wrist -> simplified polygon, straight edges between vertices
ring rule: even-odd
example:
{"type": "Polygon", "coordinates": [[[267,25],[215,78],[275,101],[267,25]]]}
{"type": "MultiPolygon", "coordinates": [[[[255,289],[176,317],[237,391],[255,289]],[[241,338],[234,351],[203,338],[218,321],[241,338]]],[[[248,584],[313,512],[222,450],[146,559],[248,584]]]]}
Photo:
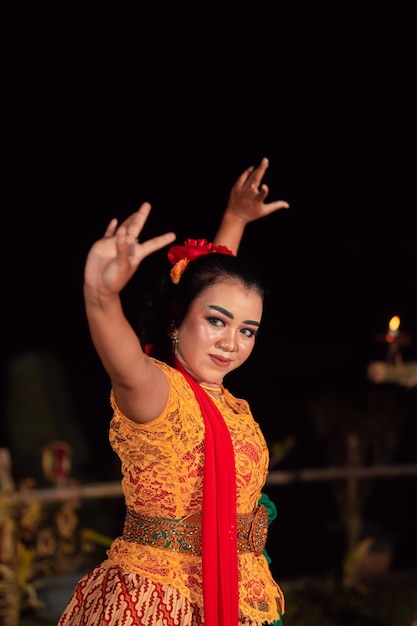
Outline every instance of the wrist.
{"type": "Polygon", "coordinates": [[[236,256],[247,222],[234,212],[226,210],[223,216],[223,218],[213,243],[227,246],[236,256]]]}
{"type": "Polygon", "coordinates": [[[222,221],[226,221],[233,224],[237,227],[244,229],[249,222],[249,221],[245,216],[240,214],[236,209],[232,209],[226,208],[222,221]]]}
{"type": "Polygon", "coordinates": [[[106,289],[97,288],[92,286],[85,282],[84,281],[83,290],[84,300],[87,305],[94,306],[102,309],[112,305],[112,304],[120,302],[120,297],[119,293],[110,291],[106,289]]]}

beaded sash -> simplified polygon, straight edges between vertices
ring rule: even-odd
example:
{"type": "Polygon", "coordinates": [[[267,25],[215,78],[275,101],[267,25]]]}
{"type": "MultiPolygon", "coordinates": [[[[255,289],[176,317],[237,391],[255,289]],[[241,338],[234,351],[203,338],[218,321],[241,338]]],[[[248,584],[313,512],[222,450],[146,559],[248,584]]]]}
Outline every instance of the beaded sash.
{"type": "MultiPolygon", "coordinates": [[[[135,542],[177,552],[188,551],[195,556],[202,556],[201,535],[201,515],[194,515],[178,520],[145,516],[128,509],[126,513],[123,534],[123,540],[131,542],[135,542]]],[[[268,514],[265,506],[261,505],[251,514],[237,516],[237,547],[239,553],[253,552],[257,556],[261,555],[266,544],[268,529],[268,514]]]]}

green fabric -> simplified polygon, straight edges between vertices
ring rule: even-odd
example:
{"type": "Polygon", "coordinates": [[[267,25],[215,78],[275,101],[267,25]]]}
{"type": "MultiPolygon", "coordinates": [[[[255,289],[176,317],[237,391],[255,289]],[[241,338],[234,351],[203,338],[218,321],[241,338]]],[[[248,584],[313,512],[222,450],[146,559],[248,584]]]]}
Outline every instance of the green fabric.
{"type": "MultiPolygon", "coordinates": [[[[272,521],[276,519],[277,515],[277,510],[275,505],[270,499],[266,493],[262,493],[257,505],[264,505],[267,510],[268,516],[268,521],[270,526],[272,521]]],[[[271,563],[271,559],[268,554],[266,549],[264,549],[263,553],[269,565],[271,563]]]]}
{"type": "Polygon", "coordinates": [[[277,515],[277,509],[273,501],[271,501],[268,495],[264,493],[262,493],[260,498],[258,502],[258,506],[263,505],[266,507],[268,514],[269,524],[276,519],[277,515]]]}
{"type": "MultiPolygon", "coordinates": [[[[258,506],[263,505],[266,507],[268,515],[268,521],[270,526],[272,521],[276,519],[277,515],[277,509],[274,503],[270,499],[268,495],[264,493],[262,493],[260,498],[258,502],[258,506]]],[[[283,626],[283,622],[281,616],[278,621],[274,621],[271,626],[283,626]]],[[[263,553],[269,565],[271,563],[271,559],[265,549],[263,553]]]]}

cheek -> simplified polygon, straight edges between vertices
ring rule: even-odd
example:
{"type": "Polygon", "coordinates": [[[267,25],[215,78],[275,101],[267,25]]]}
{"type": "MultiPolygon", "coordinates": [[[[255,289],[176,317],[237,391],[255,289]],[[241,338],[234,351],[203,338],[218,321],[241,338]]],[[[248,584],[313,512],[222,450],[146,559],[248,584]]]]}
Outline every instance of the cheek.
{"type": "Polygon", "coordinates": [[[197,333],[201,339],[207,342],[212,342],[219,338],[219,330],[214,327],[210,325],[205,324],[198,327],[197,333]]]}
{"type": "Polygon", "coordinates": [[[244,364],[248,359],[253,351],[254,343],[244,342],[239,343],[239,347],[238,351],[234,353],[233,367],[230,371],[234,370],[238,368],[244,364]]]}
{"type": "Polygon", "coordinates": [[[180,338],[181,335],[191,339],[193,341],[200,340],[205,342],[209,342],[214,340],[218,333],[216,333],[216,328],[202,320],[196,319],[188,320],[180,331],[180,338]]]}
{"type": "Polygon", "coordinates": [[[250,355],[254,349],[255,343],[251,341],[244,340],[240,342],[239,347],[239,352],[242,356],[242,360],[246,360],[250,355]]]}

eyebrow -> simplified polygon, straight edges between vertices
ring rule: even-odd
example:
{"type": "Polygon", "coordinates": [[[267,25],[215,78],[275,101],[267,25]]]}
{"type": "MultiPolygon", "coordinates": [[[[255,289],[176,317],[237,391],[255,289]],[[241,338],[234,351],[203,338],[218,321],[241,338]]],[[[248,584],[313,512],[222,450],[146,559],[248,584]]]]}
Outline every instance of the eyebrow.
{"type": "MultiPolygon", "coordinates": [[[[209,308],[213,309],[223,314],[229,318],[234,320],[234,317],[232,313],[222,307],[215,305],[209,305],[209,308]]],[[[241,323],[248,324],[258,327],[260,326],[260,323],[256,321],[250,320],[245,320],[241,323]]]]}

